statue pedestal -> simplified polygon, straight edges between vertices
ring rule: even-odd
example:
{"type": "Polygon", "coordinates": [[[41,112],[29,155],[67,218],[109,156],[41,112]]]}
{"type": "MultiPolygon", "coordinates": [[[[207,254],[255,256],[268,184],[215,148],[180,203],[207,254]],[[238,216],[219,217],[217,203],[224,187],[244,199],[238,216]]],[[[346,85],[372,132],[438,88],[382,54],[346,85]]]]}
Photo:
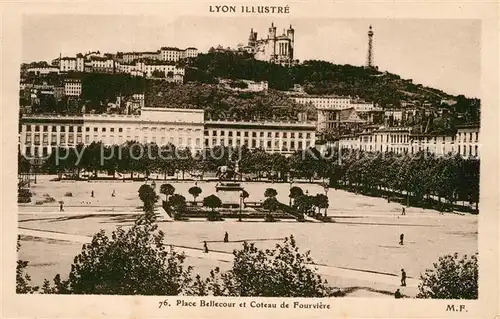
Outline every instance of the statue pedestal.
{"type": "Polygon", "coordinates": [[[222,207],[227,208],[238,208],[240,205],[240,195],[243,188],[238,182],[220,182],[216,187],[217,196],[221,199],[222,207]]]}

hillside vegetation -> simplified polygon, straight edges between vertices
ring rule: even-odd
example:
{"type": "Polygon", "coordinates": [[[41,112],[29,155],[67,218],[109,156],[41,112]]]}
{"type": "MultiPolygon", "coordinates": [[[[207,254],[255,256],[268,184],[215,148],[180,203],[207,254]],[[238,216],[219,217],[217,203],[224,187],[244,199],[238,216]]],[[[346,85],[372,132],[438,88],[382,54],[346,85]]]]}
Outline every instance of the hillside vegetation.
{"type": "Polygon", "coordinates": [[[207,119],[218,120],[230,119],[243,120],[262,120],[266,119],[283,120],[297,120],[299,113],[308,113],[308,119],[311,120],[315,119],[316,113],[313,109],[297,104],[283,93],[275,90],[270,90],[267,92],[240,92],[219,88],[215,85],[202,83],[188,83],[184,85],[177,85],[164,82],[150,81],[145,95],[146,105],[156,107],[196,108],[205,110],[207,119]]]}
{"type": "Polygon", "coordinates": [[[308,94],[331,94],[358,97],[374,102],[382,106],[399,106],[401,100],[414,100],[422,102],[427,101],[435,105],[439,105],[442,99],[449,99],[454,97],[442,91],[417,84],[413,84],[411,80],[406,80],[395,74],[349,65],[338,65],[323,61],[310,60],[291,67],[285,67],[256,60],[245,54],[237,54],[229,52],[213,52],[215,53],[201,54],[192,61],[186,71],[186,81],[192,81],[206,83],[217,83],[217,78],[244,79],[259,81],[268,81],[270,88],[278,90],[290,90],[294,84],[301,84],[308,94]]]}

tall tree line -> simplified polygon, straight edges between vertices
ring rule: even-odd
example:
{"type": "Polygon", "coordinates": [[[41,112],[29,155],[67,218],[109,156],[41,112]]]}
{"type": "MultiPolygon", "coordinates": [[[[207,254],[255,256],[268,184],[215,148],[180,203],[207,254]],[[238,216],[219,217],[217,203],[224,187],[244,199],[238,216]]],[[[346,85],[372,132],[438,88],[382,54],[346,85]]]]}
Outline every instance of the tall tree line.
{"type": "MultiPolygon", "coordinates": [[[[107,171],[113,174],[120,173],[124,175],[138,173],[146,175],[156,174],[165,178],[175,172],[179,173],[183,180],[187,172],[192,176],[203,178],[206,172],[216,172],[218,167],[224,165],[233,166],[237,161],[240,173],[237,178],[247,175],[258,181],[263,178],[285,182],[291,178],[312,180],[319,178],[328,179],[332,187],[343,188],[357,192],[376,194],[393,194],[405,196],[410,204],[432,199],[448,204],[464,201],[479,204],[479,183],[480,161],[476,159],[464,159],[457,155],[453,156],[437,157],[432,154],[422,152],[415,154],[371,153],[359,151],[351,152],[328,149],[323,152],[315,148],[299,151],[288,157],[277,153],[269,153],[262,149],[235,148],[218,146],[193,153],[189,148],[177,148],[173,145],[159,146],[153,143],[141,144],[132,141],[121,145],[106,146],[100,143],[93,143],[87,146],[79,145],[73,149],[61,148],[51,154],[42,166],[41,171],[54,174],[70,174],[79,175],[82,170],[96,174],[100,171],[107,171]]],[[[17,156],[20,170],[29,171],[29,164],[23,156],[17,156]]]]}

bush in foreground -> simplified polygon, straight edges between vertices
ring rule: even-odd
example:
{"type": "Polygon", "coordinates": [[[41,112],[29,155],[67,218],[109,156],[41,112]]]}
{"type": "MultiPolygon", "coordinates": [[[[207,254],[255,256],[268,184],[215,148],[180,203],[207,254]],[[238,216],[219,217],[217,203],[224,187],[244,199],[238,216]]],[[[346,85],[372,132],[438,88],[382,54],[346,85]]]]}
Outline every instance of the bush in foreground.
{"type": "Polygon", "coordinates": [[[71,294],[101,294],[124,295],[175,295],[186,294],[192,281],[191,274],[192,267],[184,267],[185,256],[165,247],[164,242],[164,232],[158,231],[156,225],[147,224],[143,226],[135,226],[128,230],[118,228],[109,237],[102,231],[93,236],[92,243],[84,245],[81,253],[75,257],[68,280],[63,282],[58,282],[59,276],[54,279],[56,287],[50,288],[47,282],[44,286],[44,292],[71,294]]]}
{"type": "MultiPolygon", "coordinates": [[[[16,293],[21,294],[30,294],[39,291],[39,286],[31,286],[31,277],[26,273],[26,269],[29,263],[28,261],[20,260],[18,258],[16,269],[16,293]]],[[[21,246],[20,241],[20,236],[18,236],[17,245],[17,250],[18,252],[21,246]]]]}
{"type": "Polygon", "coordinates": [[[460,258],[456,252],[454,255],[447,255],[439,258],[438,262],[433,265],[434,269],[428,269],[421,276],[421,282],[419,286],[419,292],[416,298],[449,299],[478,299],[478,271],[477,254],[469,257],[466,255],[460,258]]]}
{"type": "Polygon", "coordinates": [[[244,243],[242,249],[233,251],[234,260],[232,269],[222,273],[218,267],[212,270],[208,278],[203,279],[198,275],[191,277],[192,267],[184,267],[185,256],[165,247],[163,232],[157,230],[156,225],[147,224],[143,226],[134,226],[128,230],[118,228],[109,237],[102,231],[95,235],[90,244],[84,245],[80,254],[76,256],[67,280],[61,280],[60,275],[56,275],[52,285],[46,280],[41,288],[29,286],[29,277],[24,272],[27,262],[18,262],[17,293],[23,293],[70,294],[145,295],[241,296],[272,297],[321,297],[342,296],[342,292],[335,291],[316,273],[309,252],[304,253],[300,252],[293,237],[286,238],[283,244],[277,244],[275,249],[260,250],[253,244],[244,243]]]}
{"type": "Polygon", "coordinates": [[[327,281],[322,279],[310,265],[313,263],[309,252],[301,253],[294,238],[290,236],[284,240],[284,244],[277,244],[275,249],[259,250],[253,243],[249,244],[245,242],[242,249],[233,251],[234,261],[232,269],[226,272],[221,272],[219,268],[214,269],[198,291],[205,289],[207,294],[218,296],[251,296],[274,297],[323,297],[334,296],[334,290],[328,286],[327,281]]]}

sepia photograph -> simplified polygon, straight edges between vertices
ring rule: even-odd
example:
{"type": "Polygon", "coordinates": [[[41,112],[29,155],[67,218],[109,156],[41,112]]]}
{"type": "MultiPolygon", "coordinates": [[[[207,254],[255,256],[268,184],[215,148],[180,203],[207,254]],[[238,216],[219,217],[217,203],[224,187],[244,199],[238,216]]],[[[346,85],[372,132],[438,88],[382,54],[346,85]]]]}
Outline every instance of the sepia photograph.
{"type": "Polygon", "coordinates": [[[454,300],[440,310],[464,315],[468,308],[458,300],[477,300],[482,293],[479,275],[483,260],[479,241],[480,217],[498,213],[497,207],[483,205],[484,157],[493,153],[482,150],[492,134],[483,130],[485,109],[482,82],[483,25],[481,19],[345,18],[290,15],[295,6],[261,5],[250,6],[205,4],[202,15],[173,15],[167,20],[159,15],[91,14],[24,14],[20,21],[20,62],[11,68],[17,68],[17,111],[12,110],[10,139],[17,135],[17,167],[2,168],[16,173],[17,195],[17,230],[11,229],[15,251],[15,294],[27,296],[68,295],[160,296],[153,308],[221,308],[327,310],[342,300],[454,300]],[[252,297],[240,304],[234,297],[252,297]]]}

